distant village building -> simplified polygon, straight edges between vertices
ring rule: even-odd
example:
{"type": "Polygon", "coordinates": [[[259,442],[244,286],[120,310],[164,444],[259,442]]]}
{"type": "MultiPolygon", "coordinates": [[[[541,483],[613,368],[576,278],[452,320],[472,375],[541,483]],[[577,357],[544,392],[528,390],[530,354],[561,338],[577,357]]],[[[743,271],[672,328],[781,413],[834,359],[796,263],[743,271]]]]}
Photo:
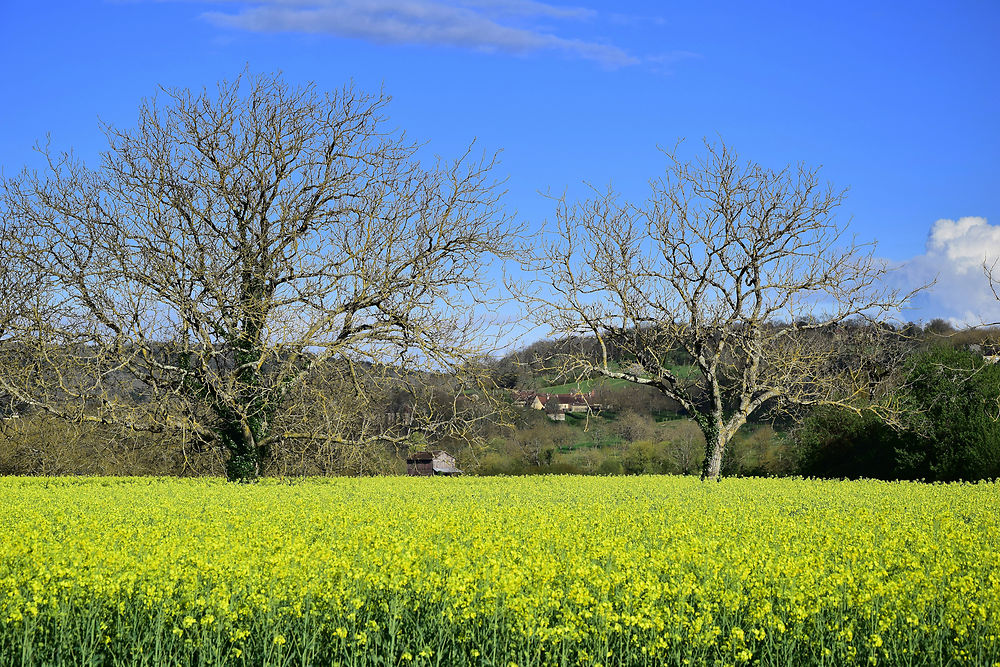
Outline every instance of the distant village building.
{"type": "Polygon", "coordinates": [[[586,393],[580,392],[557,394],[528,391],[514,392],[514,403],[516,407],[527,408],[537,410],[542,410],[550,406],[549,417],[555,421],[565,421],[565,413],[589,413],[600,409],[600,405],[595,402],[595,394],[593,390],[586,393]]]}
{"type": "Polygon", "coordinates": [[[455,458],[443,450],[414,452],[407,459],[407,475],[412,476],[458,475],[463,472],[456,467],[455,458]]]}

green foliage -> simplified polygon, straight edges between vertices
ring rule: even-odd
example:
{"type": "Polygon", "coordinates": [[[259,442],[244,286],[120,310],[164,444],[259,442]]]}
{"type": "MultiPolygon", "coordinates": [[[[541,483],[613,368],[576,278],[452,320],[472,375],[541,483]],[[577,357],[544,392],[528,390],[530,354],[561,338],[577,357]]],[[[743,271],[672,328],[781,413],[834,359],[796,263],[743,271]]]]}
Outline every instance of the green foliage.
{"type": "MultiPolygon", "coordinates": [[[[681,443],[669,441],[654,442],[649,440],[630,443],[621,454],[621,463],[624,473],[632,475],[647,474],[690,474],[693,470],[685,470],[681,457],[677,456],[679,447],[681,443]]],[[[695,451],[702,450],[699,444],[695,451]]]]}
{"type": "MultiPolygon", "coordinates": [[[[931,348],[915,352],[902,370],[899,399],[912,415],[903,429],[894,430],[870,413],[856,413],[827,407],[814,409],[793,432],[781,425],[747,424],[728,445],[723,464],[726,476],[777,476],[799,474],[815,477],[946,480],[1000,478],[1000,365],[987,364],[974,352],[944,348],[931,348]]],[[[597,414],[567,413],[565,422],[552,422],[543,411],[522,410],[513,428],[492,425],[487,447],[473,450],[460,441],[443,444],[414,432],[410,448],[444,447],[460,455],[460,468],[472,475],[585,474],[698,474],[705,456],[704,435],[696,423],[650,388],[628,384],[601,388],[598,398],[603,410],[597,414]]],[[[253,479],[257,474],[276,475],[331,474],[320,459],[327,454],[317,450],[277,450],[266,468],[258,467],[263,457],[248,449],[244,458],[236,448],[208,448],[196,438],[146,434],[129,438],[98,424],[73,426],[39,413],[5,421],[0,433],[0,474],[99,474],[228,475],[232,478],[253,479]]],[[[405,453],[391,447],[370,452],[359,466],[337,470],[335,474],[404,474],[405,453]]],[[[240,424],[230,423],[236,442],[240,424]]],[[[986,338],[976,344],[985,349],[986,338]]]]}
{"type": "Polygon", "coordinates": [[[800,472],[806,476],[856,479],[861,478],[892,479],[896,477],[895,450],[904,438],[873,414],[869,413],[860,414],[831,407],[821,407],[813,411],[795,432],[796,453],[800,472]]]}
{"type": "Polygon", "coordinates": [[[624,386],[628,384],[626,380],[603,378],[588,379],[590,380],[573,381],[550,386],[544,386],[538,390],[541,392],[556,394],[580,392],[585,393],[595,390],[599,390],[624,386]]]}
{"type": "Polygon", "coordinates": [[[968,351],[939,347],[913,355],[909,361],[900,398],[909,415],[903,428],[894,430],[870,413],[858,414],[827,408],[815,409],[795,435],[801,473],[808,475],[828,477],[899,479],[923,479],[931,481],[977,480],[1000,477],[1000,422],[998,416],[1000,393],[1000,366],[985,363],[981,357],[968,351]]]}
{"type": "Polygon", "coordinates": [[[603,460],[597,467],[596,474],[601,475],[621,475],[624,471],[621,463],[617,458],[609,457],[603,460]]]}
{"type": "Polygon", "coordinates": [[[786,432],[780,431],[770,424],[755,424],[744,426],[729,443],[723,463],[724,474],[728,476],[786,476],[798,473],[797,462],[790,440],[786,432]]]}
{"type": "Polygon", "coordinates": [[[1000,402],[1000,366],[984,362],[981,357],[970,352],[945,348],[937,348],[914,356],[907,380],[907,400],[914,412],[910,425],[911,437],[901,439],[896,449],[896,463],[900,476],[942,481],[982,479],[1000,477],[1000,402]]]}
{"type": "MultiPolygon", "coordinates": [[[[553,422],[540,411],[526,411],[522,413],[522,422],[504,436],[491,438],[487,450],[474,459],[468,460],[463,470],[479,475],[575,474],[590,475],[693,474],[699,470],[704,452],[703,436],[697,426],[690,419],[678,418],[659,421],[654,416],[629,410],[621,413],[607,412],[596,414],[568,413],[565,422],[553,422]]],[[[631,391],[631,387],[624,387],[622,391],[631,391]]]]}

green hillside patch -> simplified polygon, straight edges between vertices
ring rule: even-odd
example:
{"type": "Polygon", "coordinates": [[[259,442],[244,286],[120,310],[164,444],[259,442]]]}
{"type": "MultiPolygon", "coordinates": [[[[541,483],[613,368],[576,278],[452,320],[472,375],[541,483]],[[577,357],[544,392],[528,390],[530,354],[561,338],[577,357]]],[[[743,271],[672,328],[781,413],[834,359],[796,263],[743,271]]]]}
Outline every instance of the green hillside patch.
{"type": "MultiPolygon", "coordinates": [[[[587,393],[592,390],[598,391],[616,388],[632,384],[627,380],[617,378],[597,377],[589,379],[542,387],[538,391],[544,393],[572,393],[576,392],[587,393]]],[[[687,379],[698,373],[697,367],[693,365],[680,365],[670,367],[671,372],[679,378],[687,379]]]]}

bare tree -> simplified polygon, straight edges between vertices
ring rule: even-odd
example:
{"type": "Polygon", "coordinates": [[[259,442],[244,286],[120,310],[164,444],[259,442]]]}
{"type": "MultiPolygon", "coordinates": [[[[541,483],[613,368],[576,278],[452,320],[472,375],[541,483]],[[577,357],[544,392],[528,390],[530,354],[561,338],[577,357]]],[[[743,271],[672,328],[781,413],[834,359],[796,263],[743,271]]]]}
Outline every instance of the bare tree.
{"type": "Polygon", "coordinates": [[[501,204],[502,185],[494,176],[495,157],[466,155],[424,167],[417,159],[418,146],[386,124],[386,94],[367,95],[351,88],[321,95],[313,85],[291,86],[278,75],[244,75],[210,90],[163,89],[158,99],[143,101],[135,128],[103,127],[109,146],[93,170],[72,155],[39,146],[48,168],[0,181],[0,216],[17,230],[5,256],[30,272],[38,292],[18,318],[8,318],[0,389],[36,408],[72,420],[98,422],[139,431],[183,431],[228,453],[227,475],[232,479],[254,479],[276,447],[305,443],[359,451],[359,446],[406,441],[412,432],[460,434],[488,413],[489,392],[475,362],[485,350],[477,307],[484,303],[491,258],[506,257],[514,231],[501,204]],[[390,390],[407,395],[405,410],[387,405],[390,390]]]}
{"type": "Polygon", "coordinates": [[[596,354],[582,348],[565,363],[564,372],[619,378],[655,388],[678,403],[696,420],[707,439],[703,478],[718,479],[727,444],[752,415],[772,406],[832,404],[855,410],[869,408],[892,414],[893,398],[879,392],[892,368],[892,327],[869,324],[900,307],[910,296],[884,286],[885,265],[874,256],[874,246],[847,241],[833,215],[846,194],[820,183],[817,170],[800,165],[776,171],[740,159],[729,147],[706,142],[707,153],[689,162],[679,159],[677,149],[665,152],[669,164],[663,177],[651,181],[651,195],[643,205],[627,204],[611,188],[575,205],[559,198],[554,229],[544,234],[529,267],[543,277],[532,284],[515,286],[538,319],[556,337],[588,337],[597,342],[596,354]],[[677,366],[678,349],[690,366],[677,366]]]}
{"type": "Polygon", "coordinates": [[[45,289],[33,267],[33,260],[23,252],[24,239],[27,231],[25,226],[7,216],[0,216],[0,315],[0,417],[3,431],[13,434],[22,422],[20,418],[31,410],[31,405],[25,401],[21,392],[12,390],[13,387],[37,382],[36,373],[25,345],[21,343],[25,336],[37,336],[37,323],[40,317],[55,316],[51,305],[44,302],[43,296],[45,289]]]}

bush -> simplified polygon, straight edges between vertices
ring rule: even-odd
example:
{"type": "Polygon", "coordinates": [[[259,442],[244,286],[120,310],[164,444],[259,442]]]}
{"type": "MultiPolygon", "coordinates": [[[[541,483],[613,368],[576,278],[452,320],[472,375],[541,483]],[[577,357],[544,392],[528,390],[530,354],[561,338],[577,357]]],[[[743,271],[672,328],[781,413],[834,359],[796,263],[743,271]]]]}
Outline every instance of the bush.
{"type": "Polygon", "coordinates": [[[1000,477],[1000,365],[985,363],[981,357],[968,351],[939,348],[913,355],[908,363],[900,398],[907,415],[902,429],[894,430],[870,413],[860,415],[831,408],[821,408],[814,411],[795,433],[800,472],[808,476],[895,479],[924,479],[930,481],[977,480],[1000,477]]]}
{"type": "Polygon", "coordinates": [[[831,407],[821,407],[813,411],[795,432],[796,452],[800,474],[814,477],[895,479],[898,474],[895,458],[895,452],[901,436],[871,413],[859,414],[831,407]]]}
{"type": "Polygon", "coordinates": [[[907,380],[907,401],[914,414],[910,424],[911,437],[901,439],[896,451],[896,461],[900,476],[945,481],[992,478],[1000,476],[1000,377],[1000,365],[987,363],[979,356],[968,351],[939,348],[914,356],[907,380]]]}
{"type": "Polygon", "coordinates": [[[596,470],[596,474],[601,475],[621,475],[624,471],[621,463],[616,457],[607,457],[601,461],[596,470]]]}
{"type": "Polygon", "coordinates": [[[643,416],[632,410],[627,410],[619,414],[611,426],[611,431],[624,443],[633,443],[653,439],[656,435],[657,430],[655,421],[648,416],[643,416]]]}
{"type": "Polygon", "coordinates": [[[743,476],[784,476],[796,473],[796,461],[788,440],[772,426],[768,424],[748,424],[743,427],[730,444],[723,461],[723,468],[726,475],[743,476]]]}

